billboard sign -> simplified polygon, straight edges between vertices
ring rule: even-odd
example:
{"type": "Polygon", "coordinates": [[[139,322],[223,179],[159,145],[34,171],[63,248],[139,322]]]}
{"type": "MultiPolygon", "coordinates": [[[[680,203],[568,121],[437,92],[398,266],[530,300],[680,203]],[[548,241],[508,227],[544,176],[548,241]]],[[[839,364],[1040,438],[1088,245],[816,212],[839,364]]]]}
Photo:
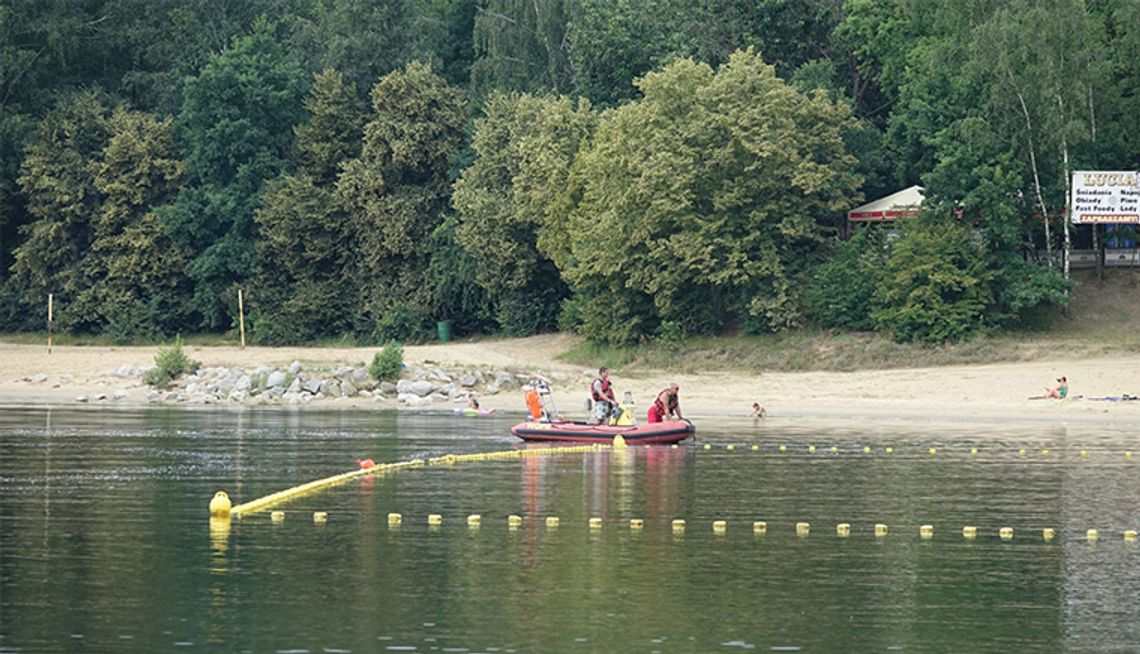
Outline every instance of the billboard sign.
{"type": "Polygon", "coordinates": [[[1136,171],[1077,171],[1072,174],[1072,194],[1071,221],[1075,224],[1124,223],[1140,224],[1140,174],[1136,171]]]}

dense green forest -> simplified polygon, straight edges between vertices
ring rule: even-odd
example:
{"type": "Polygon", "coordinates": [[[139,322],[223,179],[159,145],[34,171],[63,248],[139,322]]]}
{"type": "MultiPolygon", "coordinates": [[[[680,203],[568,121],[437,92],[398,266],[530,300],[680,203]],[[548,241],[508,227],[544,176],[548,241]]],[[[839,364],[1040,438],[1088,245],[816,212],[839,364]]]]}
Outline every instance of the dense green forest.
{"type": "Polygon", "coordinates": [[[886,331],[899,340],[936,343],[1014,327],[1067,299],[1069,247],[1104,247],[1103,235],[1064,219],[1070,171],[1140,169],[1140,2],[1133,0],[105,0],[0,0],[0,331],[42,330],[48,293],[53,294],[58,329],[133,341],[235,329],[242,288],[252,340],[271,344],[347,337],[364,343],[428,338],[438,320],[449,320],[458,334],[527,334],[564,328],[613,345],[730,332],[756,333],[807,326],[886,331]],[[845,210],[915,183],[926,188],[924,215],[890,230],[865,228],[844,239],[845,210]]]}

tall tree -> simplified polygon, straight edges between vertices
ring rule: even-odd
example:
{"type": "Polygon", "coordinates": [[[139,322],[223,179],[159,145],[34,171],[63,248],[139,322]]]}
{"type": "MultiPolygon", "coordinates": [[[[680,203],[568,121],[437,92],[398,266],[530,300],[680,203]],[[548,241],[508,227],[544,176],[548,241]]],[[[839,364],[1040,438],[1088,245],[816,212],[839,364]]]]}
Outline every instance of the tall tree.
{"type": "Polygon", "coordinates": [[[303,117],[302,98],[309,81],[298,61],[281,47],[273,25],[261,20],[249,36],[237,38],[229,49],[212,58],[198,76],[188,81],[177,125],[185,159],[187,186],[174,203],[160,209],[160,214],[176,244],[194,254],[188,271],[195,284],[193,307],[201,319],[199,327],[212,330],[229,328],[236,314],[235,287],[251,275],[256,261],[254,213],[264,182],[282,173],[293,141],[292,127],[303,117]]]}
{"type": "Polygon", "coordinates": [[[390,328],[406,332],[414,324],[422,324],[430,317],[431,299],[426,274],[428,255],[426,245],[432,232],[442,223],[447,207],[451,161],[462,143],[466,112],[459,90],[450,86],[426,65],[414,61],[403,70],[385,75],[372,89],[373,118],[364,126],[361,156],[345,164],[337,185],[337,196],[349,212],[357,255],[357,273],[361,279],[364,311],[376,337],[407,337],[411,334],[391,333],[388,321],[399,315],[401,324],[390,328]]]}
{"type": "Polygon", "coordinates": [[[565,93],[571,89],[573,75],[567,55],[566,28],[570,0],[480,0],[474,24],[475,60],[471,68],[472,84],[478,97],[485,97],[491,90],[565,93]]]}

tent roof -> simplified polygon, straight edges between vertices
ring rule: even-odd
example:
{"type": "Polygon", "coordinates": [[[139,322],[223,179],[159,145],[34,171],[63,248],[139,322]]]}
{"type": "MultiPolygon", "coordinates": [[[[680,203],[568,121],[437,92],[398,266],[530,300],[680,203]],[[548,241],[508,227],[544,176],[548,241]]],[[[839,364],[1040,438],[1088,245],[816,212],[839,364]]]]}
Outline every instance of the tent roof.
{"type": "Polygon", "coordinates": [[[924,190],[921,186],[915,185],[857,207],[848,212],[848,219],[852,221],[890,221],[903,217],[916,215],[924,200],[924,190]]]}

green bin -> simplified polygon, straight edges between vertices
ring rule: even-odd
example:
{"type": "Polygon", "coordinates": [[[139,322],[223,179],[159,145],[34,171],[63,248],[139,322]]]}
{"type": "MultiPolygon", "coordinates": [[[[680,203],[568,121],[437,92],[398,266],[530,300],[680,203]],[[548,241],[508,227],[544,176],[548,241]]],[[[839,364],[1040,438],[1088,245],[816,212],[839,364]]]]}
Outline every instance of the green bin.
{"type": "Polygon", "coordinates": [[[439,321],[437,324],[437,328],[438,340],[441,342],[450,342],[452,335],[450,321],[439,321]]]}

